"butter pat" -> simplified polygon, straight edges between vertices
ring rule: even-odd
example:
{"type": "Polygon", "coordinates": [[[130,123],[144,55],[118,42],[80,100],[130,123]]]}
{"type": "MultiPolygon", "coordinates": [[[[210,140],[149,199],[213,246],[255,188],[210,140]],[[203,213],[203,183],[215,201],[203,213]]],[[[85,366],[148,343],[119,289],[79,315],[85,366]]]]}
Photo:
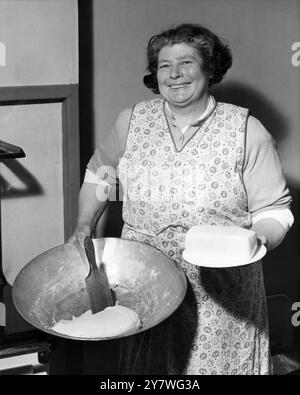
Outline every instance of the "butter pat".
{"type": "Polygon", "coordinates": [[[58,333],[67,335],[72,337],[92,339],[95,338],[107,338],[121,335],[126,332],[132,330],[137,330],[141,328],[142,324],[136,312],[123,306],[118,305],[109,307],[93,315],[90,310],[89,310],[79,317],[75,317],[71,320],[62,320],[55,324],[51,329],[58,333]]]}
{"type": "Polygon", "coordinates": [[[184,257],[194,260],[224,262],[222,263],[233,262],[245,262],[249,261],[257,249],[257,239],[256,234],[254,231],[235,226],[205,225],[198,225],[189,229],[187,233],[186,233],[184,257]]]}

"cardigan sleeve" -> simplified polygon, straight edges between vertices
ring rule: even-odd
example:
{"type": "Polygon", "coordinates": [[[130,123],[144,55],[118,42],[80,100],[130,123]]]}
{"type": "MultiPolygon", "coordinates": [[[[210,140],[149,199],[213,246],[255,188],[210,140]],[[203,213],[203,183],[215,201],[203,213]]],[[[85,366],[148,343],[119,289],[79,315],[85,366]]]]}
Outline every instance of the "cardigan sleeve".
{"type": "Polygon", "coordinates": [[[271,135],[259,121],[252,116],[249,116],[247,126],[245,148],[245,157],[243,171],[243,179],[248,198],[248,210],[253,215],[269,210],[290,208],[292,200],[287,186],[275,141],[271,135]]]}

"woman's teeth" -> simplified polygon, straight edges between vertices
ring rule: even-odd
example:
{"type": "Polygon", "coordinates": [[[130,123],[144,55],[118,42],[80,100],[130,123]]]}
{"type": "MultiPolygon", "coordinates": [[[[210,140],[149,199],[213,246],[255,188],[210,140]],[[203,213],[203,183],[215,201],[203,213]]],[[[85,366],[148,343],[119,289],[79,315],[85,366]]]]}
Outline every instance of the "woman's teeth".
{"type": "Polygon", "coordinates": [[[183,87],[187,85],[188,84],[182,84],[178,85],[175,85],[171,86],[171,89],[178,89],[183,87]]]}

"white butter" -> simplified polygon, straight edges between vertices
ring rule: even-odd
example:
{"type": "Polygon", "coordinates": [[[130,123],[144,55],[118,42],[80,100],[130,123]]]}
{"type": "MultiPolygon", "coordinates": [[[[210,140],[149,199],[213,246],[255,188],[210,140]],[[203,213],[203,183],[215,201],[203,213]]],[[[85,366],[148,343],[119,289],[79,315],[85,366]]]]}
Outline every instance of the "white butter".
{"type": "Polygon", "coordinates": [[[190,230],[186,233],[185,244],[185,252],[187,256],[197,258],[223,262],[242,262],[250,260],[257,248],[257,239],[256,234],[254,231],[234,226],[206,225],[198,225],[188,229],[190,230]]]}

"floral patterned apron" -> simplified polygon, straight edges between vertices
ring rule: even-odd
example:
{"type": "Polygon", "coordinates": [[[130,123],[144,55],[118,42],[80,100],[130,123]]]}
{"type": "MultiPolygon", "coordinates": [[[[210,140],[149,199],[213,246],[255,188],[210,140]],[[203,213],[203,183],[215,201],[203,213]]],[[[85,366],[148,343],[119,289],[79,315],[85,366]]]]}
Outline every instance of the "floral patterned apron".
{"type": "Polygon", "coordinates": [[[224,269],[215,269],[200,267],[187,263],[182,257],[186,232],[191,226],[199,224],[251,227],[251,216],[247,210],[247,197],[242,177],[245,141],[245,132],[248,110],[228,103],[218,103],[215,109],[183,147],[180,151],[176,150],[165,116],[162,99],[155,99],[136,104],[132,116],[125,151],[117,170],[123,189],[123,214],[124,224],[122,237],[150,244],[179,263],[185,272],[188,280],[188,291],[182,304],[167,320],[149,330],[121,341],[120,374],[192,374],[199,375],[270,374],[270,358],[265,294],[261,261],[246,266],[224,269]]]}

